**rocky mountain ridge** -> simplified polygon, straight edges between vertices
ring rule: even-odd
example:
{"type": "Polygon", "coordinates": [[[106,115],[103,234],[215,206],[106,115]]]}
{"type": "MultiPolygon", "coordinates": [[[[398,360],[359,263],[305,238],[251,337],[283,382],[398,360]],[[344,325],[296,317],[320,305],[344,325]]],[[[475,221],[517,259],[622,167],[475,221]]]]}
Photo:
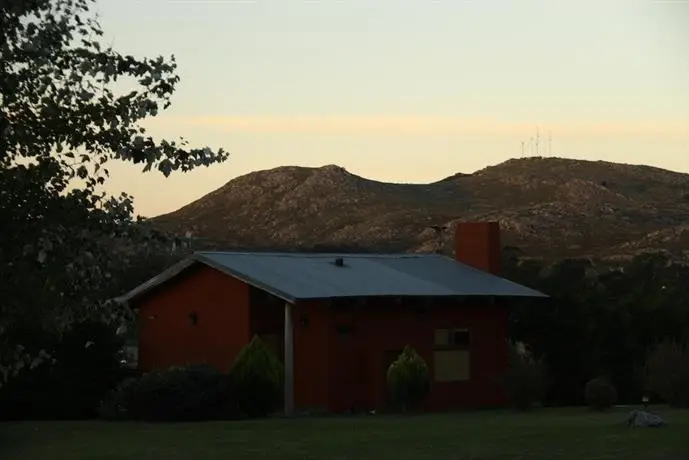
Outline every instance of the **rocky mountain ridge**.
{"type": "Polygon", "coordinates": [[[605,257],[630,257],[640,252],[662,250],[671,251],[680,258],[689,246],[689,175],[646,166],[554,158],[535,157],[511,160],[468,174],[459,173],[430,184],[402,184],[381,182],[360,177],[335,164],[314,168],[288,166],[251,173],[232,180],[220,188],[172,213],[153,218],[155,225],[182,235],[187,233],[215,242],[215,247],[264,249],[269,248],[312,250],[322,248],[382,251],[435,251],[439,246],[449,251],[451,231],[445,232],[440,241],[430,225],[445,225],[451,229],[458,221],[497,220],[502,225],[504,245],[517,246],[527,256],[549,258],[580,256],[605,257]]]}

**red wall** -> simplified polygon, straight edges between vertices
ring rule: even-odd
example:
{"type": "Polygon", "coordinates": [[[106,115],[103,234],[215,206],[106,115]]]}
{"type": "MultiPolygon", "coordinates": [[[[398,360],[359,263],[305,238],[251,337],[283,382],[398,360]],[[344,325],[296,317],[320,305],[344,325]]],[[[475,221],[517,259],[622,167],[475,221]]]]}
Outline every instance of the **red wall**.
{"type": "MultiPolygon", "coordinates": [[[[436,410],[503,405],[506,401],[499,383],[507,367],[508,359],[506,339],[509,314],[508,309],[504,304],[490,305],[486,302],[462,305],[439,305],[429,308],[423,313],[414,308],[397,305],[377,305],[372,300],[367,305],[358,309],[331,307],[330,366],[330,409],[335,412],[345,411],[351,408],[368,409],[379,409],[385,407],[386,395],[386,365],[396,356],[385,352],[402,350],[406,345],[411,345],[424,358],[433,376],[433,338],[435,328],[468,328],[471,334],[471,380],[464,382],[433,383],[428,409],[436,410]],[[356,328],[349,337],[337,333],[337,324],[352,324],[356,328]]],[[[310,349],[298,349],[296,353],[310,353],[310,349]]]]}
{"type": "Polygon", "coordinates": [[[138,301],[140,333],[139,338],[139,368],[144,371],[166,368],[170,366],[204,362],[224,371],[229,370],[237,354],[250,338],[249,315],[249,285],[209,267],[198,265],[150,293],[138,301]],[[193,325],[189,315],[192,311],[198,315],[197,325],[193,325]]]}
{"type": "Polygon", "coordinates": [[[294,372],[295,406],[300,409],[321,411],[328,409],[330,396],[329,380],[328,378],[330,370],[334,364],[329,357],[328,341],[332,333],[329,326],[330,321],[327,309],[317,302],[305,302],[294,306],[293,310],[294,342],[294,372]]]}

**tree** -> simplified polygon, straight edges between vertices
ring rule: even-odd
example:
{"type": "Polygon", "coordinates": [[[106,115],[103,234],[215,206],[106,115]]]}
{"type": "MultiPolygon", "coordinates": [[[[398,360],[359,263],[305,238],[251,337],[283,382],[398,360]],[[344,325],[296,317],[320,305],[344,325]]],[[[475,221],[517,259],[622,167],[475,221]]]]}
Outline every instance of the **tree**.
{"type": "Polygon", "coordinates": [[[689,407],[689,344],[668,340],[664,340],[651,350],[646,363],[646,383],[647,389],[659,396],[666,402],[677,407],[689,407]]]}
{"type": "Polygon", "coordinates": [[[129,374],[128,370],[121,365],[123,338],[117,335],[114,327],[93,321],[83,321],[74,323],[58,337],[57,335],[42,336],[40,331],[33,331],[31,343],[24,343],[27,349],[35,351],[44,350],[53,358],[41,363],[31,370],[24,370],[0,388],[0,420],[53,419],[82,419],[94,417],[99,403],[111,389],[129,374]]]}
{"type": "Polygon", "coordinates": [[[547,374],[543,363],[536,359],[526,350],[521,350],[517,344],[510,343],[509,356],[510,354],[510,365],[504,377],[504,383],[505,389],[511,401],[518,410],[526,411],[532,408],[535,403],[542,403],[547,387],[547,374]]]}
{"type": "Polygon", "coordinates": [[[43,327],[62,330],[77,319],[94,316],[112,320],[126,313],[109,305],[108,300],[116,294],[115,273],[126,266],[132,243],[144,248],[167,241],[133,215],[132,198],[126,194],[116,197],[105,195],[100,188],[108,179],[108,161],[121,160],[141,165],[144,171],[157,171],[165,175],[223,161],[229,156],[224,150],[190,149],[185,141],[157,141],[147,135],[140,122],[167,108],[178,81],[174,57],[140,58],[121,54],[99,42],[104,32],[90,10],[95,0],[0,0],[0,221],[3,227],[0,242],[0,381],[36,358],[27,355],[21,341],[10,341],[8,331],[19,324],[41,322],[43,327]],[[118,92],[114,83],[124,80],[130,90],[118,92]]]}
{"type": "Polygon", "coordinates": [[[547,399],[547,403],[564,404],[583,404],[584,386],[589,379],[599,376],[606,376],[616,388],[620,402],[639,402],[643,392],[644,370],[648,349],[667,339],[681,342],[689,340],[689,289],[686,280],[689,275],[689,267],[671,261],[663,254],[643,254],[621,267],[586,261],[570,260],[561,261],[546,269],[536,265],[512,264],[509,275],[515,281],[524,283],[552,296],[544,302],[531,300],[514,303],[510,325],[510,338],[525,344],[528,350],[545,365],[552,380],[547,399]]]}
{"type": "MultiPolygon", "coordinates": [[[[583,394],[582,389],[596,365],[597,356],[590,353],[598,327],[588,319],[598,308],[594,296],[596,289],[595,278],[591,277],[591,265],[588,261],[576,260],[564,260],[538,271],[539,280],[529,285],[551,296],[545,303],[528,302],[517,306],[512,313],[510,338],[514,341],[524,343],[537,361],[541,359],[553,381],[548,395],[550,402],[565,403],[581,403],[583,394]]],[[[535,273],[535,266],[529,272],[535,273]]]]}

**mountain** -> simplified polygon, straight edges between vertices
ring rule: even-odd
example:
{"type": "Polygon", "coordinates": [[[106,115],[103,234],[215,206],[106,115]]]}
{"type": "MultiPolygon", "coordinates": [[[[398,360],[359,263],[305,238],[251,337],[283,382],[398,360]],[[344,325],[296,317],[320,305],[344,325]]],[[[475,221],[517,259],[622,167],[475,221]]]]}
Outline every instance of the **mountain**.
{"type": "MultiPolygon", "coordinates": [[[[251,173],[234,179],[220,188],[174,212],[154,218],[155,226],[181,234],[192,234],[226,248],[337,249],[388,251],[432,251],[438,249],[439,239],[429,225],[445,225],[451,228],[458,221],[499,220],[503,231],[503,244],[518,247],[526,256],[552,258],[571,256],[626,257],[645,251],[661,250],[682,251],[689,247],[689,175],[651,167],[605,162],[535,157],[511,160],[468,174],[456,174],[431,184],[402,184],[381,182],[363,178],[334,165],[313,168],[289,166],[251,173]]],[[[445,251],[450,249],[450,231],[441,236],[445,251]]]]}

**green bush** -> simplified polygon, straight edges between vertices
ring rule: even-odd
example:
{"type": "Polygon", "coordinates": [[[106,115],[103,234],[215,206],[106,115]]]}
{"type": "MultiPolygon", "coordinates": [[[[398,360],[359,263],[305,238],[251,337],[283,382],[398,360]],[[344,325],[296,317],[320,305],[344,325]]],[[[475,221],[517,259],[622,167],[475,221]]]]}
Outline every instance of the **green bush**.
{"type": "Polygon", "coordinates": [[[268,415],[276,409],[282,400],[283,378],[283,366],[279,360],[256,335],[240,352],[230,372],[230,380],[233,391],[237,398],[239,412],[248,417],[259,417],[268,415]]]}
{"type": "Polygon", "coordinates": [[[504,378],[504,385],[506,393],[516,408],[523,411],[531,409],[535,403],[539,403],[543,401],[547,385],[547,380],[545,368],[541,361],[537,360],[529,354],[518,351],[514,345],[510,345],[510,365],[504,378]]]}
{"type": "Polygon", "coordinates": [[[411,347],[407,346],[396,360],[389,367],[387,373],[387,381],[393,402],[405,412],[419,408],[429,395],[431,383],[429,370],[424,360],[411,347]]]}
{"type": "Polygon", "coordinates": [[[617,393],[615,386],[606,378],[600,377],[589,380],[585,387],[585,396],[586,402],[591,409],[598,411],[604,411],[610,409],[616,403],[617,393]]]}
{"type": "Polygon", "coordinates": [[[646,385],[649,390],[662,398],[668,404],[678,407],[689,407],[689,345],[666,340],[654,348],[649,355],[646,365],[646,385]]]}
{"type": "Polygon", "coordinates": [[[100,414],[102,418],[114,420],[163,421],[194,421],[233,418],[237,417],[236,402],[231,390],[228,377],[211,366],[201,365],[193,365],[185,367],[175,367],[162,371],[156,371],[123,381],[116,390],[112,391],[100,406],[100,414]]]}

